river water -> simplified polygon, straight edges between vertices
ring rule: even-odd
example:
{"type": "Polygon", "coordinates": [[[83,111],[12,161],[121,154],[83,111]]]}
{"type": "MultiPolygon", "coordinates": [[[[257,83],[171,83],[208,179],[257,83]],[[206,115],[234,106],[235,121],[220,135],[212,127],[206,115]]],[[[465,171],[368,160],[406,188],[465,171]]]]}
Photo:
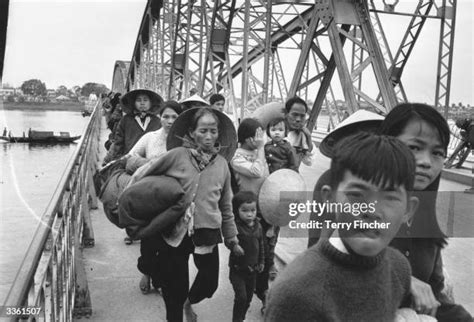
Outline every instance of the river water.
{"type": "MultiPolygon", "coordinates": [[[[0,162],[1,166],[0,179],[0,304],[4,301],[36,229],[40,218],[48,205],[69,160],[78,145],[76,143],[57,145],[51,145],[20,143],[8,143],[0,140],[0,162]]],[[[13,136],[22,136],[23,130],[27,133],[29,128],[34,130],[61,131],[69,131],[71,136],[82,134],[89,119],[82,117],[81,112],[59,111],[18,111],[0,110],[0,127],[2,132],[4,127],[11,131],[13,136]]]]}

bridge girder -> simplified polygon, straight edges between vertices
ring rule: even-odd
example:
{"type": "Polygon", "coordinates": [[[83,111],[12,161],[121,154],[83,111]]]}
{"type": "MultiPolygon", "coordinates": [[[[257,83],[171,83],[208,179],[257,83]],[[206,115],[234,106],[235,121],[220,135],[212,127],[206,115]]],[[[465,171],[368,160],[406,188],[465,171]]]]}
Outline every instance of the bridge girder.
{"type": "Polygon", "coordinates": [[[413,14],[397,12],[395,6],[384,6],[383,10],[376,8],[382,0],[370,0],[370,8],[365,0],[272,1],[226,0],[197,0],[163,1],[149,0],[141,26],[148,28],[148,32],[140,31],[135,48],[128,77],[129,88],[146,87],[159,91],[164,97],[181,99],[187,96],[190,89],[195,88],[204,98],[215,92],[223,92],[230,102],[230,110],[236,111],[243,104],[242,112],[273,100],[285,100],[288,96],[299,95],[310,101],[314,101],[309,126],[314,125],[320,111],[326,108],[331,118],[331,125],[335,126],[340,119],[340,104],[334,98],[342,92],[347,107],[351,112],[361,107],[372,109],[385,113],[399,101],[407,100],[401,81],[401,76],[426,20],[432,18],[442,21],[436,99],[436,104],[449,105],[450,68],[452,59],[456,0],[420,0],[413,14]],[[401,44],[391,48],[385,36],[379,14],[386,14],[412,16],[401,44]],[[367,88],[365,73],[370,78],[375,79],[377,90],[367,88]],[[438,8],[437,16],[428,16],[432,7],[438,8]],[[353,52],[343,46],[348,40],[352,46],[353,52]]]}

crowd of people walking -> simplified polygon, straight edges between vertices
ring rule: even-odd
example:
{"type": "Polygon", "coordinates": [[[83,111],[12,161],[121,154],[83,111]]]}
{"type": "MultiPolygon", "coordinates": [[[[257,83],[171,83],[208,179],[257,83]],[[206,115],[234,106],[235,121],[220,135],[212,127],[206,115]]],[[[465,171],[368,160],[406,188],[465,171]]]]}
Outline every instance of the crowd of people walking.
{"type": "Polygon", "coordinates": [[[103,108],[110,135],[105,145],[107,152],[96,186],[106,214],[112,223],[126,231],[125,244],[140,240],[140,254],[137,265],[141,277],[137,285],[143,294],[148,294],[152,287],[161,292],[165,304],[167,321],[198,320],[193,306],[213,296],[219,286],[219,244],[223,243],[229,250],[229,279],[235,294],[232,312],[232,321],[244,321],[254,293],[261,302],[262,321],[391,321],[408,316],[431,318],[440,321],[472,321],[470,314],[454,301],[445,282],[441,252],[448,240],[439,227],[436,215],[436,198],[449,138],[449,128],[443,117],[432,107],[422,104],[400,104],[385,117],[362,109],[344,119],[319,145],[320,152],[331,159],[331,166],[319,179],[314,188],[313,199],[319,202],[362,203],[376,200],[375,212],[355,216],[346,212],[313,213],[310,219],[349,224],[347,229],[309,229],[308,249],[279,273],[274,260],[280,229],[260,209],[259,192],[265,180],[282,169],[290,170],[297,177],[301,163],[313,167],[314,144],[306,124],[309,109],[307,103],[299,97],[289,98],[281,110],[276,110],[267,118],[237,118],[225,112],[226,97],[215,93],[207,101],[196,94],[180,101],[164,101],[160,95],[148,89],[136,89],[124,94],[112,93],[103,98],[103,108]],[[389,229],[357,229],[352,225],[357,219],[365,223],[381,222],[388,224],[389,229]],[[198,273],[193,282],[189,281],[189,260],[191,254],[198,273]]]}

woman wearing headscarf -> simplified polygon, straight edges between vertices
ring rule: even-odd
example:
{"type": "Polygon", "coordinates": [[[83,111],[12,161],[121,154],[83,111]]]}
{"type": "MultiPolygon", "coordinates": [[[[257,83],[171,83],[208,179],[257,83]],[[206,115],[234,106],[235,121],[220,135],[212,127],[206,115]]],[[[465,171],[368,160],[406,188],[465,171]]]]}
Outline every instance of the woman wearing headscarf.
{"type": "Polygon", "coordinates": [[[163,281],[162,290],[167,312],[167,321],[183,321],[183,306],[188,319],[196,320],[192,305],[212,296],[218,287],[219,264],[218,245],[224,240],[226,244],[236,255],[243,253],[238,243],[236,227],[232,210],[232,196],[228,163],[236,148],[236,133],[231,121],[223,113],[207,108],[195,108],[183,112],[173,125],[167,140],[167,147],[171,150],[160,158],[150,162],[138,169],[132,179],[131,184],[139,184],[141,179],[150,176],[159,176],[163,175],[177,179],[185,191],[185,199],[189,206],[182,218],[186,218],[183,232],[182,220],[176,224],[181,233],[174,234],[174,238],[163,238],[159,251],[160,273],[163,281]],[[191,252],[198,272],[190,290],[189,285],[188,259],[191,252]]]}

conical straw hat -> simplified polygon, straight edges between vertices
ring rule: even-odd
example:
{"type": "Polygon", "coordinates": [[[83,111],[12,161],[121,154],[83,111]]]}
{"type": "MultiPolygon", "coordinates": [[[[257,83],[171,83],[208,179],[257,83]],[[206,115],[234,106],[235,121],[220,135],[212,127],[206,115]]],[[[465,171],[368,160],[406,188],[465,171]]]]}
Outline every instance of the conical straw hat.
{"type": "Polygon", "coordinates": [[[208,102],[198,95],[196,94],[193,95],[179,102],[182,104],[184,103],[195,102],[199,102],[205,105],[210,105],[209,102],[208,102]]]}
{"type": "Polygon", "coordinates": [[[261,187],[258,199],[260,210],[264,219],[270,224],[282,227],[288,225],[288,222],[296,218],[289,215],[289,204],[291,203],[306,202],[307,197],[305,181],[301,175],[295,171],[287,169],[281,169],[274,172],[266,178],[261,187]]]}
{"type": "Polygon", "coordinates": [[[323,139],[319,147],[322,154],[330,158],[332,157],[332,150],[334,146],[339,140],[348,135],[355,134],[358,130],[367,128],[368,131],[375,128],[378,128],[384,119],[384,117],[376,113],[361,109],[352,114],[340,123],[339,123],[337,127],[323,139]]]}
{"type": "Polygon", "coordinates": [[[157,114],[162,105],[163,101],[162,97],[153,91],[146,89],[137,89],[129,92],[123,95],[121,99],[122,106],[124,112],[128,114],[133,113],[133,110],[135,110],[135,103],[136,97],[140,94],[146,94],[150,98],[151,102],[151,107],[149,112],[153,114],[157,114]]]}
{"type": "MultiPolygon", "coordinates": [[[[219,118],[218,137],[217,142],[222,146],[219,152],[229,163],[232,158],[237,148],[237,136],[235,128],[230,118],[220,111],[212,109],[211,111],[219,118]]],[[[194,114],[202,108],[192,108],[181,113],[175,121],[170,129],[167,139],[167,150],[177,147],[182,146],[183,142],[182,138],[189,134],[189,130],[191,126],[194,114]]]]}

